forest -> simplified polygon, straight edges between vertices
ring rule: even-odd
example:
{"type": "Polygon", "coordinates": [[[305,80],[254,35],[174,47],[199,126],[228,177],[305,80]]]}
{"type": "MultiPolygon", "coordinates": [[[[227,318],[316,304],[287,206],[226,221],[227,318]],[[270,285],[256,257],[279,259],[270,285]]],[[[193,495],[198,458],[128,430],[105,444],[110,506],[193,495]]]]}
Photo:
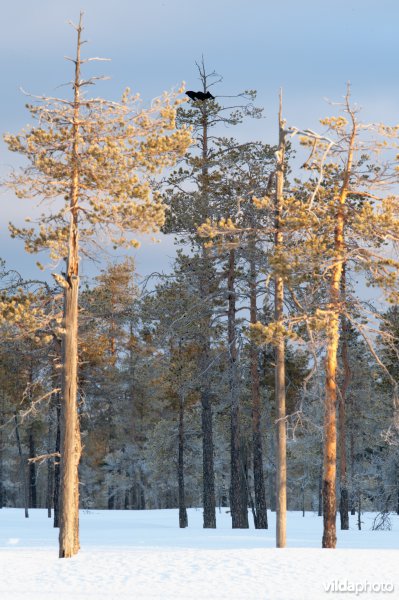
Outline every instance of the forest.
{"type": "Polygon", "coordinates": [[[244,140],[240,129],[245,122],[264,118],[254,90],[238,91],[228,97],[218,94],[223,79],[201,59],[195,65],[202,90],[194,92],[183,87],[162,94],[145,109],[136,94],[127,89],[118,102],[87,95],[98,78],[88,75],[91,60],[81,56],[83,20],[75,26],[77,38],[72,95],[64,97],[29,97],[27,107],[33,126],[3,136],[9,150],[25,160],[3,183],[17,198],[40,202],[40,215],[26,218],[27,226],[9,225],[11,237],[23,240],[28,254],[41,254],[43,277],[26,279],[9,262],[0,263],[0,508],[45,509],[60,531],[60,557],[71,557],[79,551],[79,509],[134,510],[179,508],[179,528],[190,527],[187,508],[201,507],[204,529],[215,529],[218,507],[228,508],[232,529],[267,529],[270,512],[276,512],[276,547],[286,546],[286,511],[316,512],[323,524],[322,547],[335,548],[341,530],[349,530],[349,514],[356,515],[359,530],[364,510],[376,513],[373,529],[390,529],[392,513],[399,514],[399,309],[399,263],[396,245],[399,239],[399,127],[381,122],[365,123],[348,84],[343,100],[326,107],[331,116],[321,117],[318,131],[285,120],[283,92],[276,99],[276,139],[244,140]],[[142,235],[158,235],[160,255],[164,239],[173,239],[176,251],[170,270],[139,277],[130,250],[142,235]],[[95,259],[99,273],[91,279],[80,278],[79,263],[95,259]],[[112,249],[125,256],[113,261],[112,249]],[[49,262],[52,278],[44,275],[49,262]]]}

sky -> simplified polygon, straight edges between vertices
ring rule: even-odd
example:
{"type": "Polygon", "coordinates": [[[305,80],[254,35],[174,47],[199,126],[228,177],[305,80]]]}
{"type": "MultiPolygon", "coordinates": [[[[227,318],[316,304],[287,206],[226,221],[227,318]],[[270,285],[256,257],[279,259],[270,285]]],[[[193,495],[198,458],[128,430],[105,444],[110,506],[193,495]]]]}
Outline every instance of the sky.
{"type": "MultiPolygon", "coordinates": [[[[117,100],[126,86],[138,91],[147,103],[166,89],[177,87],[184,79],[188,89],[197,89],[199,84],[195,64],[203,55],[208,69],[223,75],[223,82],[214,90],[215,96],[232,95],[247,89],[256,89],[258,93],[257,105],[265,107],[262,121],[246,122],[230,133],[242,139],[259,139],[272,145],[277,139],[277,101],[279,89],[283,87],[285,116],[289,125],[317,129],[318,119],[332,112],[326,100],[341,101],[347,82],[351,81],[352,97],[363,109],[362,117],[366,120],[397,124],[399,120],[398,34],[399,4],[396,0],[279,0],[202,0],[198,3],[187,0],[42,0],[16,0],[3,3],[0,42],[0,68],[2,83],[0,131],[14,133],[30,122],[21,88],[33,94],[58,95],[68,93],[65,87],[58,87],[72,79],[72,64],[63,58],[74,54],[75,32],[66,22],[78,20],[80,10],[84,11],[86,55],[110,58],[111,63],[96,63],[87,75],[105,74],[112,78],[98,85],[96,95],[117,100]]],[[[20,242],[9,238],[6,225],[10,220],[19,223],[31,212],[30,201],[17,199],[9,192],[1,189],[0,256],[26,277],[38,276],[34,256],[26,255],[20,242]]],[[[142,275],[167,268],[174,253],[172,239],[163,239],[156,246],[145,241],[136,256],[138,270],[142,275]]],[[[21,164],[19,157],[9,153],[2,141],[0,147],[0,176],[4,179],[11,168],[21,164]]],[[[91,273],[93,268],[83,263],[82,272],[91,273]]]]}

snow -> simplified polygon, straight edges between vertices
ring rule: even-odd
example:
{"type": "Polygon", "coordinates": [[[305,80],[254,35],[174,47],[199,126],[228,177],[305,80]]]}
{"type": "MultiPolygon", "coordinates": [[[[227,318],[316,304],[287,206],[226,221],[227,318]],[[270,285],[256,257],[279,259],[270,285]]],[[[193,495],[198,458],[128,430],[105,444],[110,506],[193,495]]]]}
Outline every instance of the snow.
{"type": "Polygon", "coordinates": [[[362,514],[363,530],[357,531],[356,517],[351,517],[350,531],[338,532],[338,548],[334,550],[321,550],[322,519],[313,513],[288,513],[288,549],[274,549],[274,513],[269,513],[269,530],[232,530],[230,517],[225,508],[217,513],[218,526],[216,530],[202,530],[202,510],[188,509],[189,527],[183,530],[178,529],[178,510],[128,511],[81,511],[81,551],[74,558],[60,560],[57,556],[57,532],[44,510],[30,510],[30,519],[25,519],[22,509],[0,509],[0,600],[223,600],[319,600],[337,597],[365,599],[378,597],[399,598],[399,516],[391,515],[392,531],[371,531],[374,514],[362,514]]]}

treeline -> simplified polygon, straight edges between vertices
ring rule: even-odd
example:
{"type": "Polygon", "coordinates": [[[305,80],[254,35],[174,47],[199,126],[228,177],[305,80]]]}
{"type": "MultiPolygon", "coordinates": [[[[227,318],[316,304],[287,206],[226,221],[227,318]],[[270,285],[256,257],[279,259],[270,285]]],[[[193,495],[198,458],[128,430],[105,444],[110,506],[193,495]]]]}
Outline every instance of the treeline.
{"type": "Polygon", "coordinates": [[[179,507],[180,527],[188,526],[186,506],[203,506],[204,528],[216,528],[216,506],[229,507],[233,528],[247,528],[252,517],[256,528],[268,528],[267,510],[277,511],[276,546],[286,545],[285,509],[318,511],[324,517],[323,547],[336,547],[336,510],[343,530],[349,527],[348,513],[365,508],[386,514],[399,508],[398,406],[397,401],[398,265],[393,247],[399,235],[396,144],[398,128],[361,123],[348,91],[338,115],[322,120],[320,132],[286,125],[281,97],[276,145],[225,137],[249,118],[262,118],[253,90],[240,93],[227,104],[219,102],[216,85],[221,79],[198,64],[204,97],[183,104],[176,98],[155,104],[156,114],[131,111],[129,92],[119,105],[81,97],[80,60],[80,22],[73,100],[29,107],[39,126],[17,136],[5,136],[10,149],[26,156],[33,166],[11,181],[18,194],[57,198],[65,192],[66,209],[43,215],[38,227],[12,228],[12,235],[24,239],[29,252],[49,248],[53,259],[66,258],[65,271],[55,274],[56,287],[25,280],[2,266],[0,373],[1,382],[0,499],[1,505],[52,508],[61,527],[60,557],[70,556],[78,551],[78,507],[124,509],[179,507]],[[108,265],[91,284],[79,285],[79,259],[86,240],[97,250],[107,229],[115,246],[135,245],[128,232],[157,230],[174,236],[179,250],[169,273],[152,275],[140,283],[130,260],[108,265]],[[386,299],[374,304],[364,296],[368,285],[386,299]],[[306,156],[299,169],[294,147],[299,138],[306,156]]]}
{"type": "MultiPolygon", "coordinates": [[[[171,508],[203,505],[204,485],[208,485],[203,475],[203,439],[211,433],[214,450],[210,459],[213,473],[214,503],[211,509],[231,506],[231,425],[232,397],[227,315],[228,307],[227,275],[220,255],[220,271],[214,272],[214,288],[207,302],[199,300],[195,255],[177,258],[176,271],[172,271],[149,292],[140,293],[131,260],[110,266],[82,293],[80,318],[79,409],[84,450],[80,467],[81,508],[122,509],[171,508]],[[201,324],[210,307],[213,320],[205,383],[209,391],[210,433],[201,402],[201,324]]],[[[3,332],[3,341],[0,348],[1,406],[0,502],[2,506],[38,507],[57,508],[58,456],[28,464],[28,459],[59,452],[60,393],[59,389],[60,345],[56,337],[50,342],[39,332],[34,340],[21,337],[19,327],[3,332]]],[[[349,510],[398,511],[399,494],[397,449],[387,436],[393,422],[392,388],[363,341],[352,329],[346,341],[351,378],[346,395],[345,432],[347,487],[349,491],[349,510]]],[[[275,359],[272,345],[256,346],[248,336],[250,289],[243,287],[239,295],[243,316],[237,319],[237,378],[235,382],[239,408],[240,463],[244,477],[243,502],[256,526],[267,526],[267,509],[276,510],[276,463],[274,373],[275,359]],[[261,461],[260,482],[256,480],[259,452],[261,461]]],[[[324,375],[322,354],[317,372],[311,373],[311,353],[290,343],[286,358],[287,396],[288,509],[322,512],[323,412],[324,375]]],[[[393,332],[399,327],[398,311],[394,308],[384,315],[393,332]]],[[[380,345],[379,350],[392,370],[397,370],[391,349],[380,345]]],[[[32,291],[36,303],[42,306],[50,292],[47,288],[32,291]]],[[[266,321],[271,312],[267,305],[259,311],[259,318],[266,321]]],[[[341,361],[339,384],[343,385],[344,369],[341,361]]],[[[257,294],[264,296],[261,282],[257,294]]]]}

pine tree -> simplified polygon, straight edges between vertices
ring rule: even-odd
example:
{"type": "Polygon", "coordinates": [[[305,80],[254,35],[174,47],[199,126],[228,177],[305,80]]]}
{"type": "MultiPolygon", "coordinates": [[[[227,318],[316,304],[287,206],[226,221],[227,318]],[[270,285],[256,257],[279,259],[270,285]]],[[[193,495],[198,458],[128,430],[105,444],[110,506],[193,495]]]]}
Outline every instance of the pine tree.
{"type": "Polygon", "coordinates": [[[305,142],[312,146],[312,153],[305,165],[311,171],[315,169],[322,175],[316,181],[309,201],[299,194],[291,200],[287,210],[288,227],[293,226],[301,235],[301,243],[294,255],[305,279],[317,281],[320,289],[318,306],[313,308],[304,319],[317,329],[323,329],[325,336],[325,371],[323,501],[324,528],[322,546],[326,548],[336,548],[336,481],[337,447],[338,359],[341,319],[345,319],[362,334],[369,347],[373,348],[372,340],[368,333],[368,321],[376,315],[370,315],[366,305],[353,294],[349,294],[343,278],[352,270],[365,272],[370,286],[380,286],[389,301],[395,301],[399,269],[398,261],[386,256],[384,249],[388,239],[397,241],[399,232],[397,198],[390,192],[397,177],[391,157],[382,159],[383,151],[388,151],[398,130],[381,124],[361,124],[357,116],[358,110],[351,105],[349,88],[343,106],[344,114],[321,120],[331,138],[324,136],[314,137],[314,133],[304,129],[305,142]],[[387,196],[382,195],[387,190],[387,196]]]}
{"type": "Polygon", "coordinates": [[[138,245],[126,236],[127,231],[154,231],[164,223],[164,209],[159,197],[151,193],[149,176],[174,163],[186,150],[190,142],[188,129],[175,130],[175,109],[177,101],[166,94],[155,102],[150,110],[137,110],[138,96],[132,97],[127,90],[119,104],[96,98],[86,98],[83,93],[84,87],[93,83],[93,79],[85,80],[81,77],[82,64],[88,61],[81,58],[82,36],[82,15],[77,26],[77,45],[72,100],[41,98],[37,104],[27,105],[31,115],[38,122],[38,126],[29,128],[18,135],[6,135],[5,140],[10,150],[24,155],[31,165],[14,176],[10,183],[20,197],[41,197],[51,201],[63,195],[66,204],[62,209],[43,216],[38,231],[34,227],[22,229],[11,227],[12,235],[25,239],[26,250],[34,252],[46,247],[53,258],[66,257],[65,275],[55,275],[64,292],[62,351],[63,376],[62,381],[61,444],[61,482],[60,557],[70,557],[79,551],[79,531],[78,526],[79,492],[78,469],[81,451],[77,390],[79,261],[81,244],[102,229],[107,230],[114,245],[138,245]]]}
{"type": "MultiPolygon", "coordinates": [[[[198,254],[196,271],[198,275],[198,294],[202,305],[200,314],[201,322],[198,334],[201,351],[198,356],[198,370],[201,375],[199,385],[201,397],[203,437],[203,478],[204,528],[216,528],[214,456],[212,400],[216,395],[215,390],[211,390],[209,373],[212,362],[212,322],[215,298],[220,297],[219,280],[215,258],[204,241],[197,233],[197,226],[225,213],[227,208],[224,204],[225,195],[220,190],[220,174],[219,161],[223,160],[223,152],[218,145],[218,140],[214,135],[216,128],[221,125],[230,126],[239,124],[245,116],[257,118],[261,112],[249,103],[255,96],[255,92],[249,91],[237,96],[237,105],[230,107],[223,107],[217,98],[193,101],[190,108],[179,108],[178,113],[178,122],[184,126],[192,126],[196,143],[179,168],[169,179],[170,188],[167,192],[167,201],[171,208],[164,231],[184,234],[185,239],[198,254]]],[[[204,93],[210,92],[214,85],[221,82],[221,78],[214,72],[208,73],[203,60],[197,66],[204,93]]],[[[234,476],[237,481],[242,481],[242,470],[238,459],[233,459],[234,476]]],[[[229,330],[233,336],[233,328],[229,330]]],[[[231,309],[230,316],[234,315],[231,309]]]]}

